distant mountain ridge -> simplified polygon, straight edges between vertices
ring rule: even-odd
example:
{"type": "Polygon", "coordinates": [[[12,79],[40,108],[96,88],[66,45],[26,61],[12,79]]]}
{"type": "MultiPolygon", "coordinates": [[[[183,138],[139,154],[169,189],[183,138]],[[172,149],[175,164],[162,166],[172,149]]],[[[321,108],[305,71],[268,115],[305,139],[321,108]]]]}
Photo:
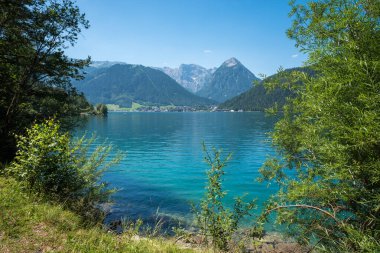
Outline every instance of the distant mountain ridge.
{"type": "Polygon", "coordinates": [[[215,71],[212,75],[209,83],[206,83],[196,94],[200,96],[208,98],[219,102],[223,102],[244,92],[250,89],[255,81],[260,80],[239,61],[235,58],[231,58],[226,61],[218,68],[215,71]]]}
{"type": "Polygon", "coordinates": [[[94,61],[85,69],[86,75],[85,79],[81,81],[74,81],[74,85],[87,96],[90,102],[95,103],[112,103],[128,107],[134,102],[142,103],[148,105],[209,105],[223,102],[248,90],[253,86],[254,81],[260,80],[239,61],[235,58],[230,58],[224,62],[217,68],[207,69],[201,66],[194,64],[182,64],[177,68],[171,68],[167,67],[159,68],[128,64],[123,62],[105,61],[94,61]],[[202,100],[200,97],[207,98],[202,100]]]}
{"type": "MultiPolygon", "coordinates": [[[[94,103],[117,104],[124,107],[130,107],[133,102],[149,105],[164,105],[201,106],[215,104],[213,101],[196,96],[181,86],[177,82],[161,71],[140,65],[123,64],[117,63],[110,66],[98,67],[91,66],[84,80],[78,81],[74,81],[73,84],[79,91],[83,92],[90,102],[94,103]]],[[[98,64],[98,66],[103,66],[106,64],[98,64]]]]}

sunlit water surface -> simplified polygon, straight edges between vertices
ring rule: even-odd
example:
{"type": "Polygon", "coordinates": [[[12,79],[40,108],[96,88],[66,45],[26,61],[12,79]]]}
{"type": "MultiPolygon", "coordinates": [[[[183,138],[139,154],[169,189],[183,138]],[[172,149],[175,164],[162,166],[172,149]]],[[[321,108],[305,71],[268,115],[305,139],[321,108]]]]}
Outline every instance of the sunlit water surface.
{"type": "Polygon", "coordinates": [[[268,134],[272,129],[276,119],[267,117],[262,112],[253,112],[231,113],[227,112],[157,113],[122,113],[110,112],[107,117],[89,117],[84,125],[77,130],[77,135],[95,132],[98,138],[95,144],[99,144],[107,140],[119,150],[126,154],[119,164],[111,168],[104,176],[104,180],[108,181],[111,187],[115,187],[120,190],[113,195],[113,204],[108,220],[114,220],[122,218],[134,219],[141,218],[149,223],[154,221],[158,213],[163,217],[181,220],[182,224],[191,220],[190,203],[199,201],[204,193],[207,165],[203,160],[202,141],[210,148],[214,147],[223,149],[225,156],[232,151],[232,158],[225,169],[226,173],[223,187],[227,191],[226,204],[231,205],[233,197],[247,194],[246,199],[257,198],[259,204],[266,200],[277,188],[273,186],[268,188],[267,184],[255,181],[259,175],[258,170],[268,156],[273,155],[274,151],[269,142],[268,134]]]}

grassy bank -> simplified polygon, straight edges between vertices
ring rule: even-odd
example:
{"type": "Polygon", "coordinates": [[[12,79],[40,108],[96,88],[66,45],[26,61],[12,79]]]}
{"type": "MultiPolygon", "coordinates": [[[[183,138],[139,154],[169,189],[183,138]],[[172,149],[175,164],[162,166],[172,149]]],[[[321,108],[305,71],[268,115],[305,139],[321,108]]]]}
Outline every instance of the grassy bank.
{"type": "Polygon", "coordinates": [[[129,233],[118,235],[107,231],[100,226],[90,227],[84,226],[79,216],[69,211],[64,210],[61,206],[45,203],[37,197],[26,193],[21,190],[20,184],[12,179],[0,177],[0,252],[145,252],[193,252],[193,250],[187,249],[181,249],[176,246],[173,241],[167,239],[153,238],[139,238],[129,233]]]}
{"type": "MultiPolygon", "coordinates": [[[[175,245],[176,238],[144,237],[140,237],[131,231],[118,235],[99,226],[85,226],[78,215],[70,211],[65,210],[60,206],[47,203],[41,200],[36,196],[25,193],[21,188],[20,184],[13,179],[0,176],[0,253],[39,252],[132,252],[138,253],[181,252],[219,252],[209,248],[200,248],[199,237],[188,238],[182,235],[177,238],[179,244],[175,245]]],[[[251,250],[261,252],[307,252],[295,244],[282,242],[275,238],[266,237],[260,242],[253,243],[257,246],[249,245],[251,250]]],[[[230,252],[241,252],[242,248],[238,247],[230,252]]]]}

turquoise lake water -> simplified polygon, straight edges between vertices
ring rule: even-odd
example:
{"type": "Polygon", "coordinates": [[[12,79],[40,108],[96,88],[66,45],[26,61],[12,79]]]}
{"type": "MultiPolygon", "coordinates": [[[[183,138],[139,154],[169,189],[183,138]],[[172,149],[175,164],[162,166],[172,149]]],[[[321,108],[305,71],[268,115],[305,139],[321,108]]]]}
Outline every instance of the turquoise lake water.
{"type": "Polygon", "coordinates": [[[246,112],[238,113],[222,112],[156,113],[128,113],[110,112],[107,117],[89,117],[85,124],[78,130],[78,134],[96,132],[98,138],[97,143],[101,143],[106,139],[118,149],[127,154],[120,163],[112,168],[105,174],[104,179],[109,182],[110,187],[115,187],[120,190],[113,196],[114,204],[108,219],[113,220],[124,217],[132,219],[141,218],[148,223],[154,220],[157,212],[162,216],[186,221],[190,219],[190,202],[197,202],[203,196],[208,166],[203,160],[202,141],[209,147],[222,148],[226,157],[232,151],[232,159],[225,168],[224,187],[228,192],[226,201],[227,205],[231,204],[233,197],[247,194],[246,199],[258,198],[259,203],[263,203],[277,188],[273,186],[268,188],[267,184],[258,183],[256,179],[259,175],[258,170],[268,156],[274,154],[267,133],[271,131],[275,122],[275,118],[267,117],[261,112],[246,112]]]}

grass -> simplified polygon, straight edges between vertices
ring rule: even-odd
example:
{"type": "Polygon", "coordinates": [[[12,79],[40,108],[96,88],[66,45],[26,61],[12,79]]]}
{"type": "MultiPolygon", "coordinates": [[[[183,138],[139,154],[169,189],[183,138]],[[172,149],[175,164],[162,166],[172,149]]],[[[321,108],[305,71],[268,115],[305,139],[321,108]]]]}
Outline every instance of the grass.
{"type": "MultiPolygon", "coordinates": [[[[200,252],[209,253],[218,251],[209,247],[200,247],[202,242],[197,242],[200,238],[194,237],[184,231],[176,230],[178,238],[148,237],[140,237],[136,228],[136,224],[129,225],[125,233],[118,235],[105,229],[100,225],[90,226],[83,223],[80,216],[55,204],[47,203],[41,200],[37,196],[24,192],[20,184],[13,179],[0,176],[0,253],[39,252],[94,252],[105,253],[109,252],[160,253],[183,253],[200,252]],[[175,244],[176,240],[182,247],[175,244]]],[[[275,243],[266,244],[258,241],[253,245],[251,239],[247,238],[251,242],[249,248],[261,252],[306,252],[305,248],[301,249],[299,245],[286,243],[277,243],[275,250],[271,245],[275,243]]],[[[230,252],[240,252],[246,247],[237,243],[230,252]]]]}
{"type": "Polygon", "coordinates": [[[181,249],[177,246],[170,239],[158,238],[140,238],[129,233],[118,235],[107,231],[100,226],[87,227],[83,225],[80,217],[72,212],[63,209],[60,205],[45,203],[36,196],[23,192],[20,184],[12,179],[8,178],[0,177],[0,252],[137,252],[195,252],[190,249],[181,249]]]}

